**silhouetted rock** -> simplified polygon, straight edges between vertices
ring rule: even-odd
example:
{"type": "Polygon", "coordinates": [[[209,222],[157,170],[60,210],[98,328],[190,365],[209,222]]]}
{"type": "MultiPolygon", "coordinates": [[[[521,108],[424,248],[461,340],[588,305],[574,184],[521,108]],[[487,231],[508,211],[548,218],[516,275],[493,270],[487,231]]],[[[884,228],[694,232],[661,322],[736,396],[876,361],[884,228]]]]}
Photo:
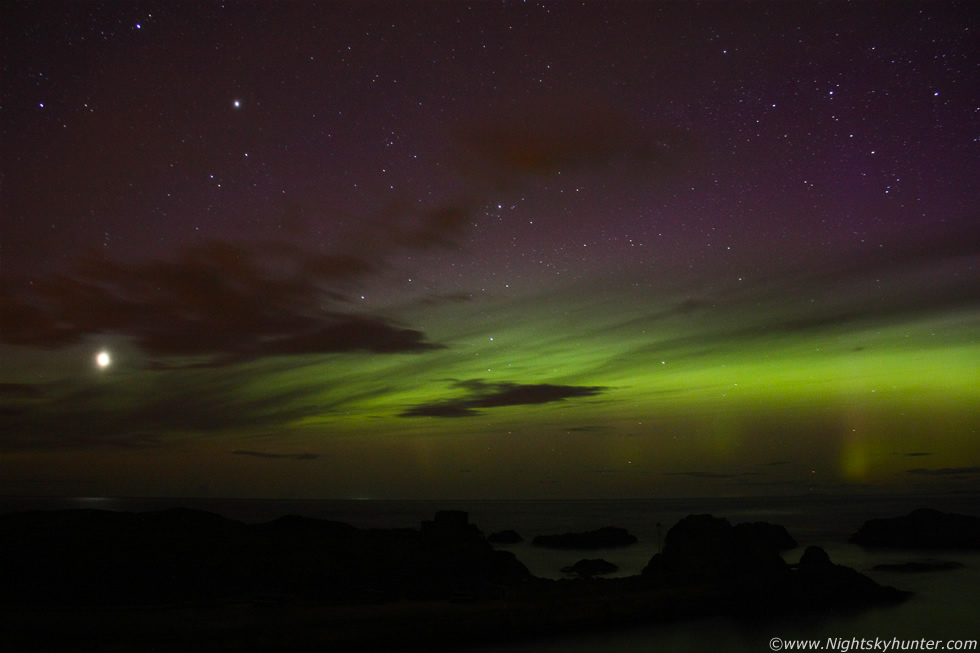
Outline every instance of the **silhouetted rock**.
{"type": "Polygon", "coordinates": [[[798,544],[783,526],[765,522],[739,523],[734,528],[736,538],[779,551],[783,551],[796,548],[798,544]]]}
{"type": "Polygon", "coordinates": [[[560,570],[564,573],[577,575],[582,578],[590,578],[597,575],[604,575],[618,571],[618,566],[603,559],[583,559],[570,566],[565,567],[560,570]]]}
{"type": "Polygon", "coordinates": [[[777,550],[781,538],[759,537],[760,532],[775,532],[770,529],[732,527],[727,520],[706,515],[692,515],[681,520],[667,534],[662,553],[655,555],[642,573],[643,577],[662,586],[700,587],[708,585],[718,587],[722,596],[720,605],[724,611],[759,618],[794,610],[832,609],[839,607],[861,607],[904,600],[906,594],[892,588],[883,587],[852,569],[833,564],[824,550],[818,547],[808,547],[795,569],[784,562],[777,550]]]}
{"type": "Polygon", "coordinates": [[[874,570],[879,571],[910,573],[918,573],[940,571],[947,571],[962,568],[964,564],[954,561],[922,560],[920,561],[912,561],[904,563],[884,564],[879,564],[874,566],[874,570]]]}
{"type": "Polygon", "coordinates": [[[858,531],[849,538],[849,542],[870,548],[951,549],[980,549],[980,517],[946,513],[931,509],[916,509],[906,516],[887,519],[875,519],[866,521],[858,531]]]}
{"type": "Polygon", "coordinates": [[[788,568],[780,556],[776,547],[769,536],[759,537],[759,527],[736,529],[725,519],[706,515],[692,515],[683,519],[668,531],[661,554],[656,555],[642,572],[643,576],[664,575],[679,580],[692,579],[729,580],[740,577],[750,579],[779,576],[788,572],[788,568]]]}
{"type": "Polygon", "coordinates": [[[853,569],[832,563],[824,550],[820,547],[810,546],[806,550],[795,570],[781,589],[778,595],[791,606],[807,609],[852,608],[901,602],[910,595],[891,587],[882,586],[853,569]]]}
{"type": "Polygon", "coordinates": [[[159,512],[134,513],[88,510],[56,511],[0,515],[0,601],[29,605],[155,605],[238,596],[290,596],[335,602],[374,602],[402,598],[450,598],[464,593],[475,596],[491,587],[526,582],[533,577],[510,552],[495,551],[463,513],[449,511],[437,514],[434,521],[424,522],[420,531],[408,529],[363,530],[341,523],[290,515],[265,524],[249,525],[204,512],[179,509],[159,512]]]}
{"type": "Polygon", "coordinates": [[[474,545],[484,549],[489,548],[485,539],[476,525],[468,523],[468,512],[455,510],[445,510],[436,512],[434,520],[422,520],[421,525],[421,535],[430,542],[445,546],[474,545]]]}
{"type": "Polygon", "coordinates": [[[533,545],[550,548],[569,549],[593,549],[629,546],[637,542],[637,538],[625,529],[616,527],[604,527],[597,530],[584,532],[536,536],[533,541],[533,545]]]}
{"type": "Polygon", "coordinates": [[[412,579],[408,586],[409,590],[406,595],[411,598],[434,598],[449,593],[455,598],[476,594],[478,585],[486,583],[512,584],[531,578],[530,574],[511,552],[494,550],[475,525],[468,523],[468,513],[461,511],[441,511],[436,513],[435,521],[422,521],[420,535],[423,546],[418,549],[407,576],[412,579]]]}
{"type": "Polygon", "coordinates": [[[286,515],[269,522],[253,526],[254,530],[283,535],[290,534],[302,535],[313,533],[318,533],[323,536],[341,538],[354,536],[358,529],[347,523],[293,515],[286,515]]]}
{"type": "Polygon", "coordinates": [[[824,566],[832,564],[828,554],[822,547],[812,545],[807,547],[800,559],[798,566],[810,568],[820,568],[824,566]]]}
{"type": "Polygon", "coordinates": [[[457,510],[444,510],[436,512],[434,520],[430,521],[426,520],[421,521],[422,532],[436,532],[445,533],[468,534],[474,531],[476,527],[468,522],[468,512],[457,510]]]}
{"type": "Polygon", "coordinates": [[[523,541],[523,537],[515,531],[509,529],[490,534],[487,538],[489,542],[496,544],[515,544],[523,541]]]}
{"type": "Polygon", "coordinates": [[[238,592],[241,588],[245,551],[242,547],[246,526],[242,523],[199,511],[177,509],[157,512],[133,513],[92,510],[39,511],[0,516],[0,578],[0,596],[16,596],[20,602],[43,602],[53,604],[109,603],[154,604],[212,595],[216,592],[238,592]]]}

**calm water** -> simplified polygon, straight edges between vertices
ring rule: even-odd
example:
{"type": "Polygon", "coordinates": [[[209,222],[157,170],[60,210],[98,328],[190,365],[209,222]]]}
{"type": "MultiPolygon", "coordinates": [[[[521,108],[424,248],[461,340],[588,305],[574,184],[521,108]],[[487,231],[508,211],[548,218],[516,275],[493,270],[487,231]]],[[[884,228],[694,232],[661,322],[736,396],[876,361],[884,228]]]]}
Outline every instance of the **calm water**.
{"type": "Polygon", "coordinates": [[[89,508],[132,511],[155,510],[181,506],[205,510],[250,523],[267,521],[288,513],[347,522],[361,528],[418,527],[420,521],[443,509],[468,510],[471,521],[487,533],[505,529],[517,530],[527,542],[501,548],[512,551],[537,577],[562,578],[560,569],[583,557],[601,557],[620,566],[619,576],[638,574],[658,548],[658,523],[661,537],[676,521],[689,514],[710,513],[736,523],[744,521],[767,521],[783,525],[803,547],[785,554],[787,561],[796,562],[807,544],[823,545],[834,562],[856,568],[879,582],[915,592],[915,596],[903,605],[846,616],[827,615],[749,627],[721,618],[571,637],[555,637],[481,651],[594,651],[768,651],[771,637],[818,639],[837,638],[926,639],[980,639],[977,610],[980,605],[980,552],[898,551],[872,552],[847,544],[846,540],[866,519],[902,515],[917,507],[932,507],[951,512],[980,515],[980,502],[977,495],[910,497],[906,496],[632,500],[616,501],[305,501],[208,499],[0,498],[0,512],[30,509],[89,508]],[[632,547],[594,552],[558,552],[530,546],[534,535],[594,529],[608,525],[625,527],[641,540],[632,547]],[[883,562],[903,562],[925,558],[958,561],[966,566],[953,571],[913,574],[873,571],[874,566],[883,562]]]}

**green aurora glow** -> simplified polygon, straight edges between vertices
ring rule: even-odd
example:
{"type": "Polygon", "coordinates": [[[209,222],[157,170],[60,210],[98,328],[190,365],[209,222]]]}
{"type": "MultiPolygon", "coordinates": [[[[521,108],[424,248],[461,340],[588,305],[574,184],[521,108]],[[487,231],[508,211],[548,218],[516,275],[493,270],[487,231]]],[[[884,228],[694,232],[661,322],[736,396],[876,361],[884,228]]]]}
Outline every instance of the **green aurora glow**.
{"type": "MultiPolygon", "coordinates": [[[[422,353],[381,356],[354,354],[273,358],[222,369],[144,370],[120,351],[108,373],[70,374],[51,386],[57,397],[19,399],[20,408],[59,406],[58,420],[34,416],[33,439],[24,449],[45,448],[45,437],[64,445],[65,424],[76,425],[78,462],[90,456],[85,430],[99,428],[102,460],[128,460],[115,480],[110,463],[101,486],[125,494],[131,467],[139,457],[152,455],[184,469],[177,482],[161,479],[158,493],[194,493],[216,485],[224,495],[265,496],[282,492],[282,472],[269,465],[292,465],[288,492],[302,496],[402,496],[574,497],[827,491],[865,487],[899,490],[958,480],[959,476],[910,473],[910,453],[929,453],[929,468],[955,470],[976,457],[978,365],[977,316],[974,311],[795,330],[766,327],[787,321],[785,308],[663,311],[661,301],[638,302],[634,292],[608,292],[590,302],[587,293],[555,293],[401,309],[407,324],[424,323],[427,336],[447,347],[422,353]],[[547,402],[477,408],[468,417],[405,417],[410,408],[467,399],[498,384],[599,387],[595,394],[547,402]],[[302,464],[231,456],[232,451],[276,451],[280,457],[310,452],[317,457],[302,464]]],[[[7,458],[6,478],[20,475],[17,455],[7,458]]]]}
{"type": "Polygon", "coordinates": [[[973,3],[393,2],[251,3],[5,3],[0,303],[0,495],[462,498],[603,498],[877,492],[977,492],[980,479],[980,275],[976,38],[980,17],[973,3]],[[94,356],[105,348],[113,363],[100,370],[94,356]]]}

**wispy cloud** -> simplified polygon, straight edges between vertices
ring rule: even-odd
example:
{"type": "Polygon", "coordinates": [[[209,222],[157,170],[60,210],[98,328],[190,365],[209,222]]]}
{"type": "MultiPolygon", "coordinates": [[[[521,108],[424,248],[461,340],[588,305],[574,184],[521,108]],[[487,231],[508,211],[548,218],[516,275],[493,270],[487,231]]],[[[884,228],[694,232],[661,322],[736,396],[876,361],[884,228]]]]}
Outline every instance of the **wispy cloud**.
{"type": "Polygon", "coordinates": [[[213,434],[277,432],[290,421],[330,411],[330,407],[322,404],[317,395],[323,388],[305,386],[278,389],[260,397],[250,397],[244,390],[270,368],[266,365],[260,370],[166,371],[143,375],[137,384],[130,375],[108,376],[98,383],[80,385],[67,381],[48,384],[44,401],[8,399],[12,409],[4,416],[0,450],[86,449],[105,448],[153,448],[161,446],[179,446],[184,434],[213,434]]]}

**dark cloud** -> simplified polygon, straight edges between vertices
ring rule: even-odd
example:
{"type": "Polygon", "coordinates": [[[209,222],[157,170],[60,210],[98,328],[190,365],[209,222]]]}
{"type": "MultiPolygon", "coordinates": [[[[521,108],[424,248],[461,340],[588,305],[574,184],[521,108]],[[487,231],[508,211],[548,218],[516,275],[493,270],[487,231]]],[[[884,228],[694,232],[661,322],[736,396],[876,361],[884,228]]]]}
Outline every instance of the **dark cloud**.
{"type": "Polygon", "coordinates": [[[764,475],[760,472],[721,473],[698,471],[684,471],[682,472],[663,472],[667,476],[684,476],[693,478],[708,479],[730,479],[764,475]]]}
{"type": "Polygon", "coordinates": [[[401,417],[439,417],[450,418],[479,416],[484,409],[521,405],[532,405],[556,402],[571,398],[596,396],[608,388],[597,386],[575,386],[544,384],[489,383],[477,379],[454,382],[454,386],[467,391],[468,396],[417,405],[401,413],[401,417]]]}
{"type": "Polygon", "coordinates": [[[935,476],[948,476],[971,475],[980,474],[980,467],[957,467],[953,468],[944,468],[934,469],[918,468],[906,470],[906,473],[918,475],[935,476]]]}
{"type": "MultiPolygon", "coordinates": [[[[980,257],[980,243],[976,236],[976,226],[980,216],[975,214],[970,216],[964,215],[940,223],[927,230],[918,230],[901,233],[882,246],[862,252],[862,256],[850,256],[825,267],[816,265],[815,274],[839,279],[845,282],[865,276],[888,274],[892,270],[906,271],[962,258],[966,259],[980,257]]],[[[976,280],[972,281],[971,287],[976,288],[976,280]]]]}
{"type": "Polygon", "coordinates": [[[480,415],[480,412],[469,406],[466,400],[462,400],[454,401],[450,400],[442,403],[435,403],[423,404],[407,410],[399,414],[400,417],[432,417],[451,418],[474,417],[480,415]]]}
{"type": "Polygon", "coordinates": [[[451,200],[432,206],[419,206],[417,201],[406,195],[387,202],[373,215],[344,235],[342,240],[354,251],[363,251],[363,256],[372,260],[386,259],[401,250],[423,251],[456,247],[472,222],[472,215],[487,199],[474,196],[451,200]]]}
{"type": "Polygon", "coordinates": [[[105,419],[103,415],[92,411],[80,411],[67,415],[53,415],[48,411],[33,411],[25,410],[3,413],[3,430],[0,434],[0,452],[60,450],[145,450],[174,445],[157,432],[149,432],[144,422],[134,422],[123,425],[121,421],[113,418],[105,419]]]}
{"type": "Polygon", "coordinates": [[[664,472],[664,476],[685,476],[694,478],[709,479],[726,479],[733,478],[737,475],[725,473],[704,472],[698,471],[687,471],[683,472],[664,472]]]}
{"type": "Polygon", "coordinates": [[[38,386],[30,384],[18,383],[5,383],[0,383],[0,399],[30,399],[43,397],[44,393],[38,386]]]}
{"type": "Polygon", "coordinates": [[[302,461],[319,459],[319,454],[309,453],[288,454],[264,452],[248,450],[235,450],[230,453],[237,455],[261,458],[266,459],[295,460],[302,461]]]}
{"type": "Polygon", "coordinates": [[[933,455],[932,452],[909,452],[904,454],[905,456],[909,457],[913,457],[926,456],[933,455]]]}
{"type": "Polygon", "coordinates": [[[784,308],[783,315],[772,315],[759,327],[760,331],[800,333],[835,326],[862,325],[900,320],[910,320],[939,313],[977,307],[980,294],[980,280],[974,275],[949,274],[948,266],[969,260],[980,261],[980,249],[975,234],[978,217],[962,216],[934,229],[902,232],[883,239],[878,247],[854,246],[841,248],[834,253],[816,260],[802,258],[790,267],[742,284],[730,296],[714,298],[719,306],[732,307],[756,305],[767,296],[780,298],[784,308]]]}
{"type": "Polygon", "coordinates": [[[423,306],[437,306],[453,304],[458,304],[473,301],[476,297],[475,293],[461,292],[455,292],[438,295],[432,294],[427,295],[418,300],[418,305],[423,306]]]}
{"type": "Polygon", "coordinates": [[[80,342],[90,336],[109,335],[129,337],[150,357],[199,357],[205,365],[256,359],[263,356],[364,351],[378,353],[420,352],[438,348],[419,331],[398,326],[382,316],[351,313],[338,309],[348,284],[372,272],[377,265],[356,256],[318,254],[287,243],[252,245],[210,242],[190,247],[178,260],[126,263],[91,257],[83,260],[71,276],[54,276],[4,288],[3,339],[8,343],[53,349],[80,342]]]}
{"type": "Polygon", "coordinates": [[[741,488],[749,488],[765,490],[787,496],[792,496],[816,490],[823,492],[831,492],[863,488],[868,486],[860,484],[843,484],[827,482],[819,482],[809,479],[802,481],[798,479],[789,480],[785,479],[747,480],[739,479],[731,485],[741,488]]]}
{"type": "Polygon", "coordinates": [[[769,341],[776,337],[805,335],[832,330],[859,332],[870,328],[934,318],[942,314],[974,310],[980,307],[980,277],[951,273],[948,267],[958,259],[978,258],[976,240],[955,225],[938,235],[923,235],[919,240],[922,250],[913,256],[914,234],[900,234],[872,252],[850,248],[826,255],[826,260],[793,262],[783,269],[776,269],[705,298],[685,299],[672,306],[623,322],[624,328],[642,324],[645,329],[664,320],[690,319],[691,328],[676,336],[653,341],[610,361],[610,365],[622,365],[623,361],[652,356],[671,359],[709,357],[735,343],[769,341]],[[896,252],[908,257],[908,265],[896,258],[896,252]]]}
{"type": "Polygon", "coordinates": [[[706,300],[695,298],[688,298],[679,302],[672,308],[664,312],[663,315],[688,315],[712,307],[712,303],[706,300]]]}
{"type": "Polygon", "coordinates": [[[450,203],[433,208],[422,214],[409,226],[391,230],[391,236],[399,246],[415,250],[424,250],[434,248],[447,248],[456,246],[471,222],[470,217],[476,205],[464,203],[450,203]]]}
{"type": "Polygon", "coordinates": [[[761,257],[759,272],[712,294],[680,297],[667,307],[624,321],[622,327],[649,329],[663,321],[689,320],[690,327],[679,335],[652,341],[611,362],[612,366],[646,356],[681,358],[711,357],[734,343],[768,341],[785,336],[807,335],[831,330],[859,332],[874,327],[931,319],[940,314],[976,310],[980,305],[980,277],[955,273],[951,266],[974,260],[980,264],[980,248],[974,235],[976,220],[952,220],[928,234],[915,231],[893,233],[876,246],[845,246],[821,254],[819,259],[803,256],[790,262],[777,257],[761,257]]]}
{"type": "Polygon", "coordinates": [[[545,175],[572,169],[590,168],[622,162],[644,169],[652,167],[670,169],[693,149],[691,134],[678,129],[643,124],[626,113],[601,100],[589,100],[579,93],[574,97],[548,96],[496,111],[490,117],[471,121],[457,132],[457,139],[465,154],[463,174],[498,184],[509,184],[526,175],[545,175]]]}

